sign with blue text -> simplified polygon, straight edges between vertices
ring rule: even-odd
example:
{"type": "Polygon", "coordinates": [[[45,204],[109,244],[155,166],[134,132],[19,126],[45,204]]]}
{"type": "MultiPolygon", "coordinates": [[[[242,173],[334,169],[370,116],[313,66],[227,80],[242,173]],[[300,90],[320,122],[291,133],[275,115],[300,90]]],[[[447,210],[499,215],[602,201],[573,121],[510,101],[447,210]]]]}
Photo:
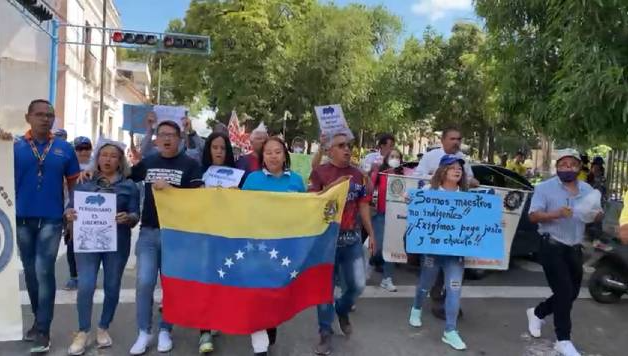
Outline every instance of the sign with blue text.
{"type": "Polygon", "coordinates": [[[495,195],[472,192],[452,192],[433,190],[411,189],[408,195],[409,200],[406,233],[406,249],[408,253],[443,255],[499,259],[504,258],[504,236],[502,224],[502,208],[503,204],[501,198],[495,195]]]}

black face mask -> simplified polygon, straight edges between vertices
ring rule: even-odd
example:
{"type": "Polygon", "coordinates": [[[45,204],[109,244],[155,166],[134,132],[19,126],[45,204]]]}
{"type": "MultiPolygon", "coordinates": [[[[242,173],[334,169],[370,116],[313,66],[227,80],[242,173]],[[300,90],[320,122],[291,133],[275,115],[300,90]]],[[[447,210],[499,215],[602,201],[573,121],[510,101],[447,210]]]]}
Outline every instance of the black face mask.
{"type": "Polygon", "coordinates": [[[558,170],[557,175],[561,181],[565,183],[569,183],[574,181],[577,179],[578,173],[579,172],[569,171],[559,171],[558,170]]]}

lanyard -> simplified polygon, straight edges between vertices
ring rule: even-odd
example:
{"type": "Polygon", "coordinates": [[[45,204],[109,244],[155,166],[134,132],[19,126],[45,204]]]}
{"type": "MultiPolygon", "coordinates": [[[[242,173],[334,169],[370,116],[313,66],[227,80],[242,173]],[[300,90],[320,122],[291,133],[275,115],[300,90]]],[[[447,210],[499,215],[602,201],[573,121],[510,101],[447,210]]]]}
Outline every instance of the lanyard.
{"type": "Polygon", "coordinates": [[[40,154],[32,139],[28,140],[31,147],[33,153],[35,157],[38,161],[38,184],[37,189],[40,191],[43,180],[43,168],[44,162],[55,139],[50,139],[42,154],[40,154]]]}

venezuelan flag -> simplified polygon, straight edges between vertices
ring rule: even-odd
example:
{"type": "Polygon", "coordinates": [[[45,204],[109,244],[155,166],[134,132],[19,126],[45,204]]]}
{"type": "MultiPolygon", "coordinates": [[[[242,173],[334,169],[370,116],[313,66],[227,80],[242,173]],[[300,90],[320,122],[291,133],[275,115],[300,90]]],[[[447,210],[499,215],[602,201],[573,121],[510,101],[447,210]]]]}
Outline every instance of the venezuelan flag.
{"type": "Polygon", "coordinates": [[[225,189],[171,189],[154,192],[161,227],[163,308],[164,319],[174,324],[192,328],[217,330],[232,334],[246,334],[276,326],[290,319],[307,307],[333,302],[332,283],[336,241],[349,185],[346,181],[321,194],[274,193],[225,189]]]}

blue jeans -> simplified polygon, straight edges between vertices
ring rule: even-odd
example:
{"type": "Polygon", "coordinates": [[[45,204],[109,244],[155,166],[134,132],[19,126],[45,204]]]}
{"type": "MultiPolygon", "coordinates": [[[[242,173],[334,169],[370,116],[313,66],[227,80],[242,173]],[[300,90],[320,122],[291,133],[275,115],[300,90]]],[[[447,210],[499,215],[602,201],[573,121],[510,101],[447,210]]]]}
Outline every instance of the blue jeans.
{"type": "Polygon", "coordinates": [[[18,218],[16,223],[17,241],[20,256],[24,270],[26,284],[33,314],[35,315],[35,321],[38,332],[49,334],[54,312],[56,290],[55,269],[55,264],[62,232],[62,220],[58,219],[18,218]]]}
{"type": "MultiPolygon", "coordinates": [[[[374,256],[379,259],[380,257],[383,261],[383,250],[384,232],[385,218],[385,214],[378,213],[373,217],[372,222],[375,235],[376,246],[377,250],[374,256]]],[[[387,262],[384,259],[383,266],[383,278],[393,278],[394,264],[387,262]]]]}
{"type": "Polygon", "coordinates": [[[429,291],[434,284],[440,270],[442,267],[444,274],[444,283],[446,290],[445,306],[446,322],[445,331],[451,331],[456,330],[457,324],[457,319],[460,307],[461,290],[464,271],[464,258],[455,256],[433,255],[423,255],[419,280],[417,286],[413,307],[420,310],[429,291]]]}
{"type": "MultiPolygon", "coordinates": [[[[336,247],[335,266],[334,274],[341,272],[345,287],[343,289],[341,297],[335,301],[335,307],[331,304],[317,305],[319,328],[319,333],[331,333],[335,314],[342,316],[347,316],[351,309],[366,286],[366,282],[362,244],[358,242],[350,245],[336,247]]],[[[334,286],[334,278],[330,282],[334,286]]]]}
{"type": "MultiPolygon", "coordinates": [[[[160,230],[155,228],[142,227],[136,245],[136,267],[137,271],[136,292],[136,316],[139,330],[150,333],[151,329],[154,298],[153,296],[156,286],[158,273],[161,268],[161,245],[160,230]]],[[[161,320],[160,323],[160,329],[169,331],[172,330],[172,325],[161,320]]]]}
{"type": "Polygon", "coordinates": [[[102,262],[104,276],[103,280],[104,294],[104,302],[99,327],[102,329],[107,330],[112,321],[118,304],[122,277],[130,252],[130,231],[127,227],[126,229],[118,229],[117,252],[93,253],[76,253],[77,268],[79,277],[78,282],[77,305],[79,324],[79,331],[89,332],[91,328],[91,322],[93,302],[93,297],[96,287],[98,272],[102,262]]]}

